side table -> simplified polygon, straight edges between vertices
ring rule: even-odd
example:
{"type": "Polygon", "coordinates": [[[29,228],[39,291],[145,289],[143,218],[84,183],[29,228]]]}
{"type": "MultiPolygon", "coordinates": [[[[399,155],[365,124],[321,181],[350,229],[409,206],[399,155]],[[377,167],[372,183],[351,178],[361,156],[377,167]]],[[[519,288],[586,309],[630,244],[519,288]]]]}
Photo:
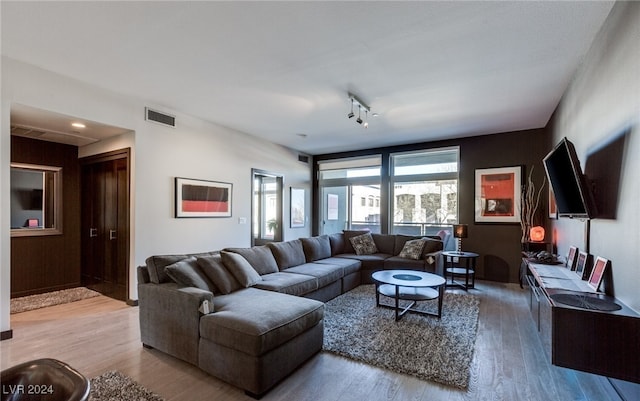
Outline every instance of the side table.
{"type": "Polygon", "coordinates": [[[445,280],[449,274],[450,281],[446,281],[446,287],[459,287],[466,290],[475,288],[475,278],[476,262],[479,255],[477,253],[469,252],[446,251],[442,253],[444,258],[445,266],[445,280]],[[456,281],[456,277],[460,278],[462,275],[465,279],[464,282],[456,281]],[[455,258],[459,259],[459,265],[455,265],[455,258]]]}

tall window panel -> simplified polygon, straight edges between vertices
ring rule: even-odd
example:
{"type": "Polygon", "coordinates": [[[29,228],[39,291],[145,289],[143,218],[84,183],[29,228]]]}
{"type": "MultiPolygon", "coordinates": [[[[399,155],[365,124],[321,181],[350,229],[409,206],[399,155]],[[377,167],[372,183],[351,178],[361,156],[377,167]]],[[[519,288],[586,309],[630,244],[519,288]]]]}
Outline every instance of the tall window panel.
{"type": "Polygon", "coordinates": [[[459,147],[397,153],[390,154],[390,192],[391,204],[390,232],[396,234],[419,235],[433,235],[443,228],[450,226],[458,221],[458,189],[459,147]]]}
{"type": "Polygon", "coordinates": [[[319,162],[319,180],[321,213],[320,214],[320,234],[329,234],[341,231],[345,229],[368,229],[376,234],[381,232],[380,220],[381,156],[375,155],[359,158],[339,159],[319,162]]]}

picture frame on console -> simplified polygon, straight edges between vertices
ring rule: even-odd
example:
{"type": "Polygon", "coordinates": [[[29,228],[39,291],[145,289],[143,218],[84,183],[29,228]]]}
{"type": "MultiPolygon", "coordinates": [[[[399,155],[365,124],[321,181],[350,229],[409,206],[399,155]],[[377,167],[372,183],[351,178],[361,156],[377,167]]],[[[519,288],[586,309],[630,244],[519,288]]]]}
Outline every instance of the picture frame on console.
{"type": "Polygon", "coordinates": [[[591,288],[595,291],[598,292],[598,291],[606,270],[610,262],[606,259],[602,257],[598,256],[595,261],[591,272],[589,276],[588,283],[591,288]]]}
{"type": "Polygon", "coordinates": [[[475,223],[521,223],[521,200],[522,166],[508,167],[479,169],[475,169],[475,223]]]}
{"type": "Polygon", "coordinates": [[[592,258],[590,254],[586,252],[579,251],[576,265],[576,273],[580,278],[584,280],[588,277],[591,272],[591,262],[592,258]]]}
{"type": "Polygon", "coordinates": [[[229,183],[213,181],[175,177],[175,218],[197,218],[228,217],[232,217],[232,194],[233,184],[229,183]]]}
{"type": "Polygon", "coordinates": [[[574,246],[570,246],[569,251],[567,257],[566,265],[571,271],[575,271],[576,269],[576,265],[578,253],[578,248],[574,246]]]}

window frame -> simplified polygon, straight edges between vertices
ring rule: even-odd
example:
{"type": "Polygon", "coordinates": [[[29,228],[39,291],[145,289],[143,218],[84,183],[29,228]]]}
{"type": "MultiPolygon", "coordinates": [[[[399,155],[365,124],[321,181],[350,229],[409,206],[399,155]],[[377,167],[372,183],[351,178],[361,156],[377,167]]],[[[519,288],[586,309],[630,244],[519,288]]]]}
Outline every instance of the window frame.
{"type": "MultiPolygon", "coordinates": [[[[394,152],[389,152],[389,180],[388,184],[389,188],[389,196],[388,225],[387,232],[394,234],[396,230],[395,213],[395,207],[398,187],[406,184],[448,181],[456,181],[456,197],[455,214],[456,218],[454,224],[459,221],[459,182],[460,160],[460,146],[447,147],[426,149],[420,149],[408,151],[394,152]],[[442,152],[448,151],[455,152],[456,158],[456,172],[446,172],[426,173],[395,175],[396,165],[394,161],[394,157],[414,154],[415,155],[442,152]]],[[[439,225],[425,222],[424,226],[446,227],[451,224],[447,222],[439,225]]],[[[421,229],[421,235],[425,234],[424,229],[421,229]]]]}

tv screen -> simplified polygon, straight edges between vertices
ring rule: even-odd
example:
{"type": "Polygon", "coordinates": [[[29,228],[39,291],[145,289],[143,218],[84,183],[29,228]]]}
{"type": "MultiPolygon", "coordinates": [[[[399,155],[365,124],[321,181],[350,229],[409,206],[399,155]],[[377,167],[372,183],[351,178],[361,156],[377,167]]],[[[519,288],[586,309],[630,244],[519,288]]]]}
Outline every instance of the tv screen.
{"type": "Polygon", "coordinates": [[[565,138],[544,158],[543,162],[547,176],[555,196],[557,207],[559,217],[582,218],[590,218],[594,217],[595,211],[592,193],[587,184],[586,178],[583,174],[576,153],[574,145],[568,139],[565,138]]]}

